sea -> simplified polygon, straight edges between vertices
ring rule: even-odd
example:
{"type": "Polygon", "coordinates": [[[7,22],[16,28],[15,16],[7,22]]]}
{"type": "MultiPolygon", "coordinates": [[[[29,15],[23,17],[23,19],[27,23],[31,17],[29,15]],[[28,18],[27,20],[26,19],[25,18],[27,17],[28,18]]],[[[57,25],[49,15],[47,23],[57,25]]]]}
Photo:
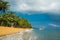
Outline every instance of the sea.
{"type": "Polygon", "coordinates": [[[35,33],[35,34],[37,38],[36,40],[60,40],[60,30],[59,29],[55,29],[47,30],[40,30],[36,29],[32,31],[35,33]]]}
{"type": "Polygon", "coordinates": [[[8,35],[1,37],[0,36],[0,40],[60,40],[60,30],[58,29],[57,31],[57,29],[45,30],[35,29],[31,29],[33,30],[25,30],[21,32],[19,32],[15,34],[8,35]]]}

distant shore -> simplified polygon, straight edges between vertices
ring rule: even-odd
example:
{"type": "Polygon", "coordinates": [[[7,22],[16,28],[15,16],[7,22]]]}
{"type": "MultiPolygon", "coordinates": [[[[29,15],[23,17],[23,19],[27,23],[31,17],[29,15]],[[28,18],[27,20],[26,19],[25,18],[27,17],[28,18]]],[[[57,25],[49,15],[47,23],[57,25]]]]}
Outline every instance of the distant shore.
{"type": "Polygon", "coordinates": [[[0,26],[0,37],[3,36],[12,34],[22,31],[26,30],[30,30],[32,28],[18,28],[8,27],[0,26]]]}

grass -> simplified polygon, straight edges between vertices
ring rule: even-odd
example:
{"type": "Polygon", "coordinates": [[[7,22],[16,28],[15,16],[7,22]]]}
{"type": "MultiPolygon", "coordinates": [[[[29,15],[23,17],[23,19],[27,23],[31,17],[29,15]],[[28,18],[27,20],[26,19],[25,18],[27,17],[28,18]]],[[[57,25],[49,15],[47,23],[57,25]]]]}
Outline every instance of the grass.
{"type": "Polygon", "coordinates": [[[24,30],[28,29],[30,28],[19,28],[7,27],[0,26],[0,36],[3,36],[16,33],[24,30]]]}

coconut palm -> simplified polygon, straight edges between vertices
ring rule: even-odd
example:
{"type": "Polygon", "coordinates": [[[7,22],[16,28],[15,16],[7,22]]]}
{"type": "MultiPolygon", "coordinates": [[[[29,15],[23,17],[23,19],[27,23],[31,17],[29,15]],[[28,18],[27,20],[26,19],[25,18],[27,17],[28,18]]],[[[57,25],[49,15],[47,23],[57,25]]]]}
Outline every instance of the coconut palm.
{"type": "MultiPolygon", "coordinates": [[[[0,16],[0,26],[4,26],[13,27],[11,26],[15,27],[26,28],[31,28],[31,26],[29,22],[25,19],[15,15],[14,12],[7,12],[6,14],[2,14],[0,16]]],[[[1,12],[6,13],[4,12],[8,9],[9,5],[8,6],[9,3],[5,1],[1,0],[0,1],[0,11],[3,11],[1,12]]]]}
{"type": "Polygon", "coordinates": [[[2,0],[0,0],[0,11],[4,12],[8,9],[9,5],[8,4],[10,3],[2,0]]]}

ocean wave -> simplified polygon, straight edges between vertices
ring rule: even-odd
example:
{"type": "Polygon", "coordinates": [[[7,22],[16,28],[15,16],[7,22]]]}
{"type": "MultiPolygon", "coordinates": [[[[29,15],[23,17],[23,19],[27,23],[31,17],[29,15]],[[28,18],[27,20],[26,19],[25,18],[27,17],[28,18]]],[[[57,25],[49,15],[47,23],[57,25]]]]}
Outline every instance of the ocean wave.
{"type": "Polygon", "coordinates": [[[29,30],[26,30],[19,32],[15,34],[8,35],[1,37],[0,36],[0,40],[37,40],[37,38],[33,31],[33,29],[29,30]]]}

